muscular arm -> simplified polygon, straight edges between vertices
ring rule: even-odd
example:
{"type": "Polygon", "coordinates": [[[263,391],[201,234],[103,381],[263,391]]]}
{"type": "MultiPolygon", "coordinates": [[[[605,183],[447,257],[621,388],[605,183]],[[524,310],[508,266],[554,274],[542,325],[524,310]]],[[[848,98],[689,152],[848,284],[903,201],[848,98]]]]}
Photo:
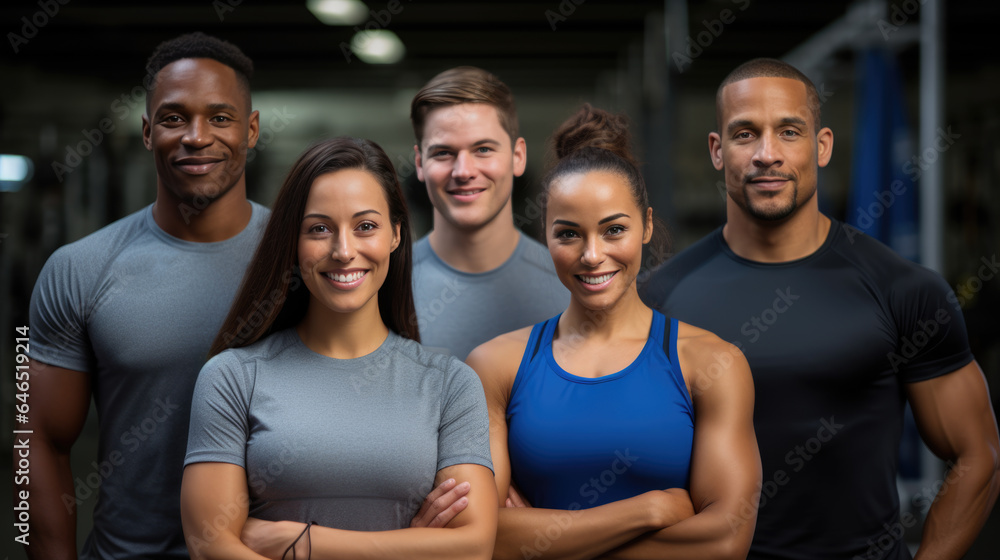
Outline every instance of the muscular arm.
{"type": "Polygon", "coordinates": [[[612,552],[607,558],[636,560],[670,558],[728,559],[746,558],[754,531],[761,479],[761,464],[753,427],[754,388],[747,361],[736,348],[705,331],[681,323],[678,347],[682,369],[690,381],[695,413],[695,435],[691,466],[690,494],[697,514],[674,525],[639,538],[612,552]]]}
{"type": "MultiPolygon", "coordinates": [[[[19,439],[30,438],[30,473],[27,481],[19,480],[15,494],[15,504],[19,502],[20,490],[28,491],[31,510],[30,525],[30,543],[25,549],[29,559],[60,560],[77,558],[76,539],[76,506],[70,462],[70,452],[83,427],[89,408],[91,395],[90,374],[53,366],[32,360],[27,371],[30,384],[28,422],[23,428],[34,432],[23,436],[15,433],[15,446],[19,439]]],[[[14,449],[14,462],[17,463],[19,450],[14,449]]]]}
{"type": "Polygon", "coordinates": [[[992,410],[986,382],[978,363],[974,361],[952,373],[932,379],[907,385],[907,392],[919,430],[925,442],[936,455],[952,464],[928,514],[916,560],[935,559],[958,559],[969,549],[990,513],[1000,491],[998,468],[1000,452],[996,420],[992,410]]]}
{"type": "MultiPolygon", "coordinates": [[[[462,464],[442,469],[437,474],[436,485],[452,477],[460,484],[469,482],[468,505],[444,528],[409,528],[391,531],[370,532],[341,530],[317,526],[311,529],[311,558],[315,560],[333,559],[344,560],[411,558],[416,559],[488,559],[491,555],[496,523],[496,499],[489,469],[480,465],[462,464]]],[[[254,560],[280,558],[285,549],[304,528],[304,524],[291,522],[269,523],[265,531],[256,532],[254,540],[249,546],[240,539],[247,521],[249,503],[244,468],[224,463],[197,463],[186,467],[182,484],[181,501],[182,520],[189,551],[194,559],[225,559],[254,560]]],[[[300,542],[295,550],[305,557],[305,542],[300,542]]]]}
{"type": "MultiPolygon", "coordinates": [[[[500,508],[494,559],[546,558],[575,559],[592,558],[631,540],[648,531],[665,527],[693,513],[686,491],[676,490],[670,492],[656,491],[594,508],[572,511],[537,508],[500,508]]],[[[479,347],[470,354],[466,362],[480,375],[486,394],[490,417],[491,454],[494,466],[497,495],[506,499],[511,481],[510,465],[507,444],[506,409],[514,377],[531,329],[524,329],[500,337],[479,347]]]]}

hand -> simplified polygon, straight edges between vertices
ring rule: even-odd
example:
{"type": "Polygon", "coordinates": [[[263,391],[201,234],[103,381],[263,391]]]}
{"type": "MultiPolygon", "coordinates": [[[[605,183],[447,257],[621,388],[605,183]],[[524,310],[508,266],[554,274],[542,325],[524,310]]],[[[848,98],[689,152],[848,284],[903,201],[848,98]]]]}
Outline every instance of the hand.
{"type": "MultiPolygon", "coordinates": [[[[249,548],[255,552],[272,560],[281,560],[286,550],[305,528],[305,524],[301,523],[288,521],[274,522],[249,517],[244,525],[241,535],[241,541],[249,548]]],[[[308,547],[305,537],[296,543],[295,557],[305,559],[308,555],[308,547]]]]}
{"type": "Polygon", "coordinates": [[[464,482],[456,485],[455,479],[447,479],[428,494],[410,524],[411,528],[421,527],[434,528],[445,527],[455,517],[468,506],[467,495],[471,487],[470,482],[464,482]]]}
{"type": "Polygon", "coordinates": [[[653,520],[653,526],[657,529],[669,527],[695,515],[693,504],[687,490],[680,488],[671,488],[666,490],[648,492],[643,495],[651,500],[651,509],[653,520]]]}
{"type": "Polygon", "coordinates": [[[509,487],[507,496],[504,507],[508,508],[525,507],[529,508],[533,506],[523,497],[512,483],[509,487]]]}

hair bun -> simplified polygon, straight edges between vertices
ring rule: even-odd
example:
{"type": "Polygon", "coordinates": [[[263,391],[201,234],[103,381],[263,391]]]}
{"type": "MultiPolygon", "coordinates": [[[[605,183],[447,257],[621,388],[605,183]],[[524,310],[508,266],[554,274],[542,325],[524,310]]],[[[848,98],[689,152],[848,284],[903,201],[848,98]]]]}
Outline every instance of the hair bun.
{"type": "Polygon", "coordinates": [[[601,109],[595,108],[587,103],[561,125],[553,135],[554,152],[558,159],[563,159],[580,150],[587,148],[595,148],[607,150],[636,166],[638,165],[631,151],[627,117],[619,114],[613,114],[601,109]]]}

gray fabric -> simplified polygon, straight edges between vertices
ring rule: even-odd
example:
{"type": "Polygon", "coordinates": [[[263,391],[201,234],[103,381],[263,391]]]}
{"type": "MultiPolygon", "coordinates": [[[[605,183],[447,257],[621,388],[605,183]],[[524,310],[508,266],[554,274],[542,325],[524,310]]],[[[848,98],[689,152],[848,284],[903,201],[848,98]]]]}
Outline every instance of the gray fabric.
{"type": "Polygon", "coordinates": [[[247,473],[251,516],[269,520],[315,521],[324,526],[352,530],[389,530],[407,527],[426,494],[432,489],[436,471],[452,465],[471,463],[492,468],[489,449],[489,423],[483,389],[475,372],[458,360],[426,349],[392,332],[377,350],[358,359],[334,359],[312,352],[302,343],[294,329],[286,329],[244,348],[227,350],[210,360],[202,369],[194,394],[188,451],[185,463],[224,462],[243,466],[247,473]]]}
{"type": "Polygon", "coordinates": [[[569,293],[557,277],[547,247],[523,234],[511,257],[500,267],[484,273],[468,273],[454,269],[435,254],[426,236],[414,244],[414,263],[413,278],[414,296],[422,344],[437,350],[464,359],[477,346],[501,334],[541,322],[564,311],[569,303],[569,293]]]}
{"type": "Polygon", "coordinates": [[[55,252],[48,260],[35,284],[30,307],[30,358],[43,363],[89,373],[100,422],[98,467],[74,474],[77,497],[92,501],[97,479],[100,484],[93,529],[83,548],[82,558],[170,557],[187,558],[180,522],[179,493],[193,387],[211,343],[221,325],[266,224],[269,210],[254,203],[250,224],[237,236],[218,243],[192,243],[169,236],[155,224],[149,206],[55,252]]]}

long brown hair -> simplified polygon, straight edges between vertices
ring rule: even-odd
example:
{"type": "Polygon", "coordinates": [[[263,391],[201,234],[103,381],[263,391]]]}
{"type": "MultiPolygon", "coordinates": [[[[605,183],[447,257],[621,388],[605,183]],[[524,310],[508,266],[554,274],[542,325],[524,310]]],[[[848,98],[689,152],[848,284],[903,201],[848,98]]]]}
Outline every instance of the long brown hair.
{"type": "Polygon", "coordinates": [[[391,224],[399,225],[400,237],[398,246],[391,254],[386,280],[377,292],[381,318],[388,328],[400,335],[420,342],[412,290],[412,239],[408,209],[393,164],[379,145],[367,139],[341,137],[319,142],[307,149],[294,164],[277,195],[268,224],[231,308],[210,349],[210,357],[226,349],[247,346],[274,332],[297,325],[305,316],[310,294],[303,284],[298,267],[297,247],[301,223],[312,184],[321,175],[345,169],[358,169],[370,173],[380,185],[388,203],[391,224]]]}

